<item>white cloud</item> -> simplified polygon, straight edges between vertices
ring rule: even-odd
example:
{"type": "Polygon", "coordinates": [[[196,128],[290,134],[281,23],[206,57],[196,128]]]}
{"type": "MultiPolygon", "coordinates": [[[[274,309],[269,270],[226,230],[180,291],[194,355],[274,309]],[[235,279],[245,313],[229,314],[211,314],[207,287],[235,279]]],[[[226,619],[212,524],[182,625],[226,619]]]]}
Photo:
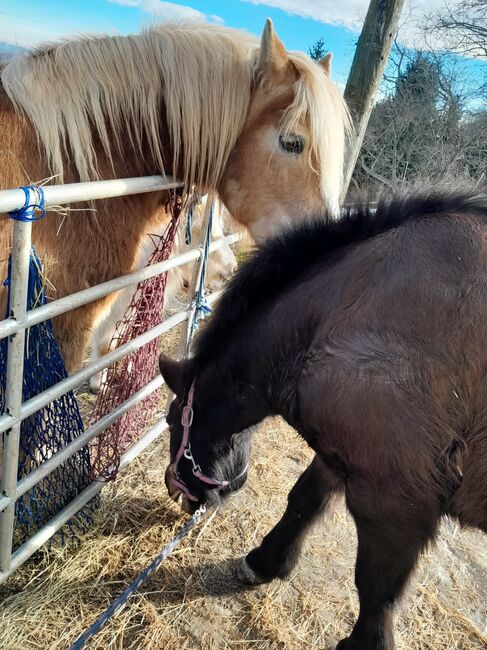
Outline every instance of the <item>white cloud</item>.
{"type": "Polygon", "coordinates": [[[217,24],[223,25],[225,22],[223,18],[217,15],[210,15],[209,18],[210,21],[217,24]]]}
{"type": "Polygon", "coordinates": [[[139,8],[143,12],[163,20],[172,21],[181,21],[185,20],[202,22],[207,21],[223,25],[224,21],[220,16],[214,15],[207,16],[198,10],[187,6],[171,2],[167,2],[160,0],[107,0],[112,3],[124,6],[139,8]]]}
{"type": "Polygon", "coordinates": [[[131,7],[137,7],[146,13],[168,21],[179,21],[183,20],[204,21],[206,17],[202,12],[187,6],[170,2],[165,2],[161,0],[108,0],[112,3],[131,7]]]}
{"type": "MultiPolygon", "coordinates": [[[[263,5],[274,8],[280,9],[290,14],[308,18],[331,25],[344,27],[359,34],[369,5],[370,0],[242,0],[255,5],[263,5]]],[[[407,44],[416,47],[426,47],[420,25],[424,20],[424,16],[437,10],[445,9],[445,0],[406,0],[400,23],[400,39],[407,44]]],[[[462,0],[449,0],[450,8],[462,0]]],[[[442,46],[437,41],[430,46],[442,46]]]]}
{"type": "Polygon", "coordinates": [[[17,45],[25,47],[31,47],[41,42],[46,42],[59,40],[63,34],[61,30],[53,30],[51,25],[34,22],[29,22],[5,12],[0,12],[0,42],[4,42],[13,45],[17,45]]]}
{"type": "Polygon", "coordinates": [[[328,24],[346,27],[355,31],[359,31],[364,16],[368,5],[369,0],[243,0],[256,5],[263,5],[280,9],[290,14],[313,19],[328,24]]]}

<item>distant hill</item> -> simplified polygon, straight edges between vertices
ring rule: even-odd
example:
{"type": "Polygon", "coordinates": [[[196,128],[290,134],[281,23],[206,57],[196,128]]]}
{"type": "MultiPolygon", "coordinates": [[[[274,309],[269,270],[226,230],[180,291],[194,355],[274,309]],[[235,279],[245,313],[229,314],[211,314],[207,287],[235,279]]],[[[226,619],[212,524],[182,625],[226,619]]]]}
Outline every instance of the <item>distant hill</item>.
{"type": "Polygon", "coordinates": [[[28,48],[23,47],[3,42],[0,42],[0,63],[8,60],[15,55],[24,52],[28,50],[28,48]]]}

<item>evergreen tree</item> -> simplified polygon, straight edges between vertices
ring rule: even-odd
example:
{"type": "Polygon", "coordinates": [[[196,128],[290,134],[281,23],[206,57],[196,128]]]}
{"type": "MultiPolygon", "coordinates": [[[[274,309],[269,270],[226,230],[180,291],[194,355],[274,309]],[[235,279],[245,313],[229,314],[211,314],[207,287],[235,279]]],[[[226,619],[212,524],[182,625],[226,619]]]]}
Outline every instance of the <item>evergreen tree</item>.
{"type": "Polygon", "coordinates": [[[313,45],[309,47],[308,52],[310,57],[316,61],[318,61],[324,57],[327,52],[324,39],[320,37],[321,38],[317,39],[313,45]]]}

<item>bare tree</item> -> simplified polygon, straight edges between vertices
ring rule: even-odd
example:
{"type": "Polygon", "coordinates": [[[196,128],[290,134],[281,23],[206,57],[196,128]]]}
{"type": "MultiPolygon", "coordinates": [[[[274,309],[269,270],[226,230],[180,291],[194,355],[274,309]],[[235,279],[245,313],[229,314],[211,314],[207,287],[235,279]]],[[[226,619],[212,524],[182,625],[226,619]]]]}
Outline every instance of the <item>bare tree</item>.
{"type": "Polygon", "coordinates": [[[374,107],[352,181],[353,188],[366,188],[373,191],[394,190],[400,187],[426,183],[453,182],[485,186],[487,182],[487,111],[481,109],[473,110],[477,105],[475,91],[457,57],[437,52],[414,52],[396,43],[390,61],[388,73],[382,86],[383,98],[374,107]]]}
{"type": "Polygon", "coordinates": [[[487,0],[462,0],[458,5],[446,4],[444,11],[429,18],[427,30],[431,31],[431,21],[433,33],[441,34],[448,49],[471,56],[487,58],[487,0]]]}

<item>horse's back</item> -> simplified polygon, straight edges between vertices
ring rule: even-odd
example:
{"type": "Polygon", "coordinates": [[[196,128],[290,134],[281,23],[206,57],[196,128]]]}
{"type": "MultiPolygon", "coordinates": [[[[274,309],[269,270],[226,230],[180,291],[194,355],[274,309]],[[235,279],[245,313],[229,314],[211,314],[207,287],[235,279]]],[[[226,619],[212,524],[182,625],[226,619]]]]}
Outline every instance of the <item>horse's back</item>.
{"type": "Polygon", "coordinates": [[[457,444],[468,444],[468,427],[475,418],[482,420],[487,414],[487,275],[487,228],[474,219],[463,216],[439,216],[413,222],[359,245],[338,263],[322,266],[315,278],[315,304],[319,305],[323,293],[331,297],[333,308],[324,309],[307,356],[299,387],[300,410],[308,430],[325,432],[320,443],[325,454],[336,455],[359,471],[392,484],[401,471],[423,477],[418,483],[430,482],[437,471],[435,460],[457,444]]]}

